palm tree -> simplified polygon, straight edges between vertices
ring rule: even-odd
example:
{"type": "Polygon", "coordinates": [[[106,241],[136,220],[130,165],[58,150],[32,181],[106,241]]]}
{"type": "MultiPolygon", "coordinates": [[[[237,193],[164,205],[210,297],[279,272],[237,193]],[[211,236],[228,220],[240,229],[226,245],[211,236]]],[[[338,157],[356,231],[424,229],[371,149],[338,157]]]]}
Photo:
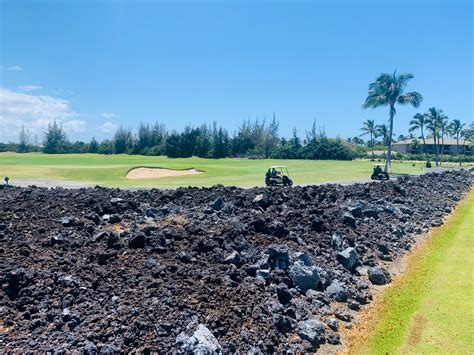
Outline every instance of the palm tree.
{"type": "Polygon", "coordinates": [[[458,155],[460,150],[459,147],[459,140],[462,132],[465,126],[464,122],[463,124],[459,119],[455,119],[450,123],[449,128],[449,130],[450,134],[456,138],[457,145],[457,149],[458,155]]]}
{"type": "Polygon", "coordinates": [[[440,126],[441,140],[441,156],[445,155],[444,154],[444,138],[446,133],[449,133],[449,129],[448,118],[446,115],[442,115],[442,116],[440,119],[439,128],[440,126]]]}
{"type": "Polygon", "coordinates": [[[441,127],[444,115],[442,110],[431,107],[426,115],[427,123],[427,129],[431,132],[433,136],[434,144],[436,159],[436,165],[438,166],[440,161],[439,156],[439,149],[440,135],[441,127]]]}
{"type": "Polygon", "coordinates": [[[464,155],[466,152],[466,144],[469,140],[470,144],[474,142],[474,122],[472,122],[467,128],[463,129],[461,133],[461,137],[463,140],[463,149],[464,155]]]}
{"type": "Polygon", "coordinates": [[[421,133],[421,137],[423,142],[423,150],[422,148],[423,154],[425,151],[425,145],[426,145],[424,133],[424,129],[427,123],[426,115],[419,113],[417,113],[409,123],[410,125],[409,132],[412,132],[419,129],[421,133]]]}
{"type": "Polygon", "coordinates": [[[360,135],[363,136],[369,134],[370,136],[370,144],[372,152],[372,162],[374,159],[374,142],[372,138],[377,137],[377,133],[376,126],[374,122],[374,120],[368,120],[364,122],[363,121],[363,126],[361,130],[363,133],[360,135]]]}
{"type": "Polygon", "coordinates": [[[457,153],[459,157],[459,163],[461,166],[461,153],[459,147],[459,139],[465,125],[466,124],[462,123],[459,119],[455,119],[450,123],[449,128],[449,130],[450,134],[456,138],[457,152],[457,153]]]}
{"type": "Polygon", "coordinates": [[[384,148],[384,157],[385,155],[385,150],[388,143],[388,128],[386,124],[380,124],[382,125],[377,125],[377,134],[382,137],[382,144],[384,148]]]}
{"type": "Polygon", "coordinates": [[[468,127],[464,129],[462,135],[463,133],[464,139],[468,140],[472,142],[474,142],[474,120],[468,127]]]}
{"type": "Polygon", "coordinates": [[[415,108],[419,106],[422,101],[422,96],[417,92],[412,92],[404,93],[404,90],[409,80],[413,78],[413,75],[409,73],[397,74],[395,72],[392,74],[382,73],[376,80],[376,81],[370,84],[368,95],[362,107],[365,109],[370,108],[374,109],[381,106],[389,106],[389,125],[390,123],[387,159],[386,171],[389,172],[391,168],[391,157],[393,129],[393,120],[396,113],[395,105],[398,103],[400,105],[411,105],[415,108]]]}

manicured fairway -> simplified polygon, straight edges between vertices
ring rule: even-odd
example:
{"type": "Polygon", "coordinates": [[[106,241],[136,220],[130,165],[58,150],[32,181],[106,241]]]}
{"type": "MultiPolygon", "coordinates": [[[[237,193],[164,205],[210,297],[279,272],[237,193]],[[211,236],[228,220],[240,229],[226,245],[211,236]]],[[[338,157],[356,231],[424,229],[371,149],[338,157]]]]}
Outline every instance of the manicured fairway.
{"type": "Polygon", "coordinates": [[[407,272],[396,281],[394,285],[386,290],[366,316],[366,320],[357,327],[350,341],[349,353],[358,354],[383,354],[387,353],[424,354],[474,354],[474,348],[474,218],[474,190],[468,196],[458,209],[444,226],[434,231],[429,240],[409,257],[407,272]]]}
{"type": "MultiPolygon", "coordinates": [[[[147,187],[210,186],[220,183],[225,185],[248,186],[264,185],[264,172],[272,165],[287,165],[295,184],[305,184],[338,181],[365,179],[369,177],[374,163],[368,160],[348,161],[271,160],[223,159],[216,160],[212,159],[191,158],[183,159],[172,159],[164,157],[152,157],[133,155],[98,155],[86,154],[50,155],[35,153],[24,154],[8,153],[0,153],[0,177],[7,175],[12,179],[46,180],[50,179],[61,180],[90,181],[104,186],[121,187],[147,187]],[[199,175],[162,178],[163,179],[131,180],[126,179],[126,175],[129,170],[137,166],[158,167],[176,169],[195,168],[205,172],[199,175]]],[[[393,162],[393,172],[397,174],[404,174],[409,173],[416,174],[422,172],[423,164],[417,163],[413,168],[412,163],[405,163],[393,162]]]]}

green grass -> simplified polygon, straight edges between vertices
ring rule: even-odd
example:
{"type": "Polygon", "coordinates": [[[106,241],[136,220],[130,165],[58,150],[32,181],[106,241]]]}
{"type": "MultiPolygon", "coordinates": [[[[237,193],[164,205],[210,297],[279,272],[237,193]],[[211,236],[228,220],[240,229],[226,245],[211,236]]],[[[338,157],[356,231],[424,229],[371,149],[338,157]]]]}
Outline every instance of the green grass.
{"type": "MultiPolygon", "coordinates": [[[[17,179],[46,180],[69,180],[94,182],[104,186],[119,187],[146,187],[211,186],[218,183],[226,185],[247,186],[264,185],[264,174],[270,165],[288,165],[291,176],[296,184],[304,184],[363,179],[370,177],[373,162],[368,160],[348,161],[271,160],[221,159],[217,160],[196,158],[174,159],[163,157],[151,157],[135,155],[106,155],[84,154],[50,155],[35,153],[22,154],[12,153],[0,153],[0,176],[8,175],[13,180],[17,179]],[[126,175],[129,170],[139,166],[159,167],[175,169],[195,168],[205,172],[199,175],[140,180],[126,180],[126,175]]],[[[393,162],[393,170],[394,174],[421,173],[423,168],[423,163],[417,163],[414,168],[411,163],[405,163],[393,162]]]]}
{"type": "Polygon", "coordinates": [[[474,192],[470,192],[467,198],[444,226],[434,232],[426,244],[410,256],[408,270],[393,286],[386,289],[372,311],[372,317],[368,317],[370,324],[364,328],[366,332],[365,339],[353,339],[352,342],[357,345],[351,348],[351,353],[364,354],[398,353],[411,354],[444,354],[448,353],[463,354],[474,354],[474,281],[473,277],[474,225],[474,192]]]}

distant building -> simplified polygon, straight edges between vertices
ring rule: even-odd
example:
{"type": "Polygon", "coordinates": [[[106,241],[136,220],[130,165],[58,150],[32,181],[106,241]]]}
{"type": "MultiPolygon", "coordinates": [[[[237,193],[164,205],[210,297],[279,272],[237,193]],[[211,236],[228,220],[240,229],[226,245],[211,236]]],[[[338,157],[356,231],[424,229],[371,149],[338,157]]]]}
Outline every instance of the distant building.
{"type": "MultiPolygon", "coordinates": [[[[421,153],[423,152],[431,154],[435,154],[435,147],[433,138],[426,138],[424,146],[423,141],[420,137],[420,139],[410,139],[397,142],[392,144],[392,147],[394,151],[401,154],[412,153],[421,153]]],[[[458,155],[458,150],[457,143],[456,139],[450,138],[445,138],[444,143],[443,154],[450,155],[458,155]]],[[[469,141],[465,141],[460,139],[459,142],[459,149],[461,154],[472,155],[474,150],[473,143],[469,141]]],[[[440,143],[439,149],[441,154],[441,141],[440,143]]]]}
{"type": "MultiPolygon", "coordinates": [[[[374,150],[374,155],[377,156],[381,156],[387,153],[385,152],[387,151],[379,150],[374,150]]],[[[368,150],[367,155],[370,156],[372,155],[372,151],[370,150],[368,150]]]]}

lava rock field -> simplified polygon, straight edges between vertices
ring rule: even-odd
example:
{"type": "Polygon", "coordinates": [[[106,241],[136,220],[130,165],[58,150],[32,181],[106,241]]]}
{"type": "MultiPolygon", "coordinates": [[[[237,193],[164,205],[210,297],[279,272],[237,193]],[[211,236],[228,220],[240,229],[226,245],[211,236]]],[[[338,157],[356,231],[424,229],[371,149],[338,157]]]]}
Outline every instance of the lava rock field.
{"type": "Polygon", "coordinates": [[[245,352],[315,351],[323,344],[340,344],[339,329],[350,326],[357,312],[371,301],[374,286],[391,282],[389,264],[408,251],[422,234],[443,223],[443,219],[471,188],[472,178],[468,172],[462,171],[400,178],[396,181],[341,186],[335,184],[286,188],[259,188],[243,189],[232,187],[157,189],[132,191],[97,187],[79,190],[5,187],[0,188],[0,347],[3,352],[36,352],[67,353],[73,351],[108,354],[133,351],[234,353],[245,352]]]}

